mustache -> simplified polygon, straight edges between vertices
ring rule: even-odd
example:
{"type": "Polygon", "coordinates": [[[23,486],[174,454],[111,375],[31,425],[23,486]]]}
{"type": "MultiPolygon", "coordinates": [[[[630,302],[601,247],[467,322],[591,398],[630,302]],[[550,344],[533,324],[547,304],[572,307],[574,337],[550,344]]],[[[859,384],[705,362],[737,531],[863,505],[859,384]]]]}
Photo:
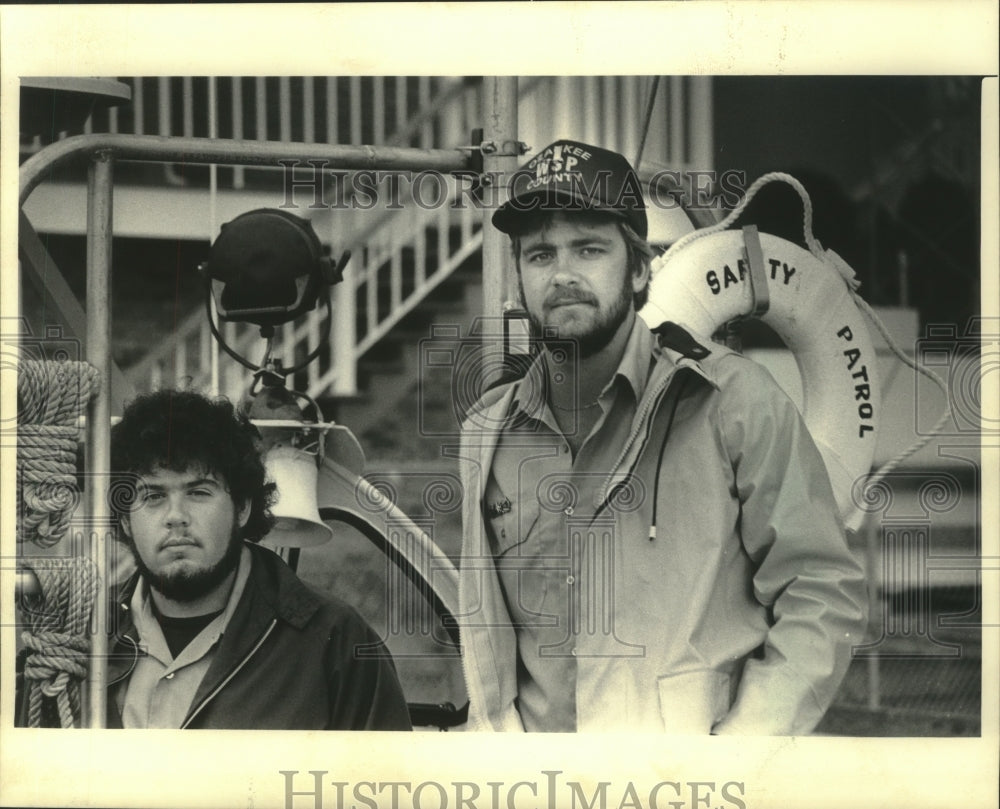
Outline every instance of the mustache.
{"type": "Polygon", "coordinates": [[[164,538],[159,544],[160,549],[170,548],[171,547],[196,545],[200,544],[192,534],[185,533],[179,534],[171,534],[164,538]]]}
{"type": "Polygon", "coordinates": [[[582,290],[568,289],[563,289],[552,293],[545,299],[544,304],[545,308],[551,308],[556,306],[574,303],[581,303],[593,305],[597,303],[596,299],[593,295],[582,290]]]}

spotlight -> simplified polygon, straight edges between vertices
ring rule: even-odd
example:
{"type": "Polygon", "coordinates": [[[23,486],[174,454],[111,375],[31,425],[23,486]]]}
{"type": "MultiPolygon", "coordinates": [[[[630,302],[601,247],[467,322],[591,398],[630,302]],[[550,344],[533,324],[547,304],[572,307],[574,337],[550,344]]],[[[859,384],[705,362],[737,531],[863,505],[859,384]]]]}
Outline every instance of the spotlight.
{"type": "MultiPolygon", "coordinates": [[[[314,351],[300,364],[282,372],[286,376],[301,369],[315,358],[329,334],[331,317],[330,288],[341,281],[351,253],[346,250],[335,264],[324,254],[321,242],[309,222],[280,209],[257,209],[245,213],[223,225],[206,261],[198,268],[204,280],[206,309],[214,338],[229,355],[245,366],[255,371],[267,366],[275,327],[289,322],[315,308],[321,299],[326,303],[328,315],[325,321],[325,331],[314,351]],[[211,308],[213,298],[220,321],[252,323],[259,326],[262,337],[268,340],[267,355],[259,366],[252,364],[229,347],[216,327],[211,308]]],[[[277,361],[272,361],[272,371],[278,367],[277,361]]]]}

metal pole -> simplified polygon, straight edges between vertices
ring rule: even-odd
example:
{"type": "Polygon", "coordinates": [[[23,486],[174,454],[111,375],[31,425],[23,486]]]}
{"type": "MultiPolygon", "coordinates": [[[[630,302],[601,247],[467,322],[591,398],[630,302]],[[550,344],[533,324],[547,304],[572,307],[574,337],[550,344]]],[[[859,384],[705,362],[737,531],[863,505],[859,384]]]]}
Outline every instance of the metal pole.
{"type": "MultiPolygon", "coordinates": [[[[210,245],[218,234],[218,198],[217,193],[218,171],[218,164],[212,163],[209,167],[209,220],[207,237],[210,245]]],[[[209,97],[208,101],[209,135],[210,139],[217,139],[218,135],[216,81],[214,77],[209,77],[209,97]]],[[[220,357],[220,349],[217,341],[212,340],[210,346],[210,388],[213,396],[218,396],[220,392],[219,363],[220,357]]],[[[218,316],[213,295],[210,305],[212,318],[218,316]]]]}
{"type": "MultiPolygon", "coordinates": [[[[517,135],[517,77],[486,77],[483,84],[484,100],[483,160],[484,182],[492,184],[485,189],[485,199],[499,207],[507,198],[507,183],[517,168],[521,150],[517,135]]],[[[482,368],[500,374],[503,359],[502,320],[505,303],[512,298],[511,273],[508,268],[511,261],[509,242],[506,236],[493,227],[491,218],[496,206],[487,203],[483,208],[482,243],[483,280],[484,352],[482,368]]],[[[487,375],[481,382],[487,384],[493,380],[487,375]]]]}
{"type": "Polygon", "coordinates": [[[84,154],[93,155],[103,151],[112,151],[117,161],[181,162],[188,164],[219,164],[283,168],[289,160],[293,163],[317,162],[323,170],[342,169],[369,169],[453,172],[468,168],[468,155],[460,149],[420,149],[407,147],[292,143],[200,138],[102,134],[73,136],[52,144],[25,161],[19,169],[19,205],[23,204],[40,181],[56,168],[84,154]]]}
{"type": "Polygon", "coordinates": [[[87,360],[101,372],[97,392],[88,405],[86,462],[89,519],[91,523],[90,558],[95,567],[99,585],[91,622],[91,649],[85,712],[87,726],[93,729],[104,728],[106,719],[106,687],[108,672],[108,645],[106,588],[108,584],[108,572],[106,540],[111,522],[108,498],[110,461],[111,275],[113,158],[109,152],[100,152],[93,156],[88,178],[87,249],[87,330],[86,348],[87,360]]]}
{"type": "MultiPolygon", "coordinates": [[[[521,152],[517,129],[517,77],[486,77],[484,81],[484,173],[486,178],[498,184],[486,198],[500,206],[507,198],[507,183],[517,168],[521,152]]],[[[499,317],[512,291],[511,274],[508,270],[511,260],[508,238],[492,226],[491,218],[495,208],[487,204],[484,208],[483,235],[483,280],[484,316],[499,317]]]]}
{"type": "Polygon", "coordinates": [[[327,316],[335,317],[331,334],[332,342],[331,346],[336,372],[333,389],[336,394],[342,396],[353,396],[357,394],[357,364],[355,355],[357,306],[356,301],[356,286],[353,269],[349,266],[345,269],[343,281],[332,290],[333,312],[327,316]]]}
{"type": "Polygon", "coordinates": [[[690,112],[692,124],[690,130],[694,135],[690,145],[691,167],[697,170],[712,170],[715,166],[715,158],[713,136],[713,78],[708,76],[690,78],[691,95],[690,112]]]}

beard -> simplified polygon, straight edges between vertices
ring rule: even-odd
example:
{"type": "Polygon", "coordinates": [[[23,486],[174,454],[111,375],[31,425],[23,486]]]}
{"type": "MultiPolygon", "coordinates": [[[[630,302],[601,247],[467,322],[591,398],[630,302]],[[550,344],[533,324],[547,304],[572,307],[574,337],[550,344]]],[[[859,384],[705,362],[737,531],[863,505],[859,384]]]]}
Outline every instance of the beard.
{"type": "MultiPolygon", "coordinates": [[[[571,337],[566,337],[558,334],[558,327],[549,326],[536,314],[528,310],[528,317],[533,336],[546,346],[564,346],[568,339],[576,344],[578,359],[586,359],[598,353],[609,344],[628,315],[633,301],[633,293],[629,276],[625,275],[619,295],[607,310],[598,311],[598,317],[587,332],[571,337]]],[[[581,295],[580,299],[586,302],[592,302],[591,298],[581,295]]],[[[521,297],[523,302],[524,295],[522,286],[521,297]]]]}
{"type": "Polygon", "coordinates": [[[129,544],[138,569],[150,588],[156,591],[169,600],[182,603],[194,601],[210,593],[224,581],[238,566],[244,543],[240,536],[240,525],[234,525],[225,554],[211,566],[191,571],[184,570],[173,573],[162,574],[152,571],[145,563],[131,538],[129,544]]]}

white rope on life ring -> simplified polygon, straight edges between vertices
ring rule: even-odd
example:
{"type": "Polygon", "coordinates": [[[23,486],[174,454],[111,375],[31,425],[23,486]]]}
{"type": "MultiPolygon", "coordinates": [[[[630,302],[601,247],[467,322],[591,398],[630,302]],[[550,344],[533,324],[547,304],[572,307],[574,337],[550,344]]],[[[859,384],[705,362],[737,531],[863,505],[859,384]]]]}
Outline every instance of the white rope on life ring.
{"type": "Polygon", "coordinates": [[[748,249],[754,251],[753,231],[748,237],[740,230],[718,230],[737,216],[742,207],[718,226],[688,235],[654,261],[649,302],[640,313],[651,329],[669,319],[704,337],[731,320],[751,315],[763,297],[769,299],[768,309],[759,317],[779,335],[793,354],[802,379],[804,421],[823,458],[840,512],[848,529],[858,531],[865,515],[856,501],[857,484],[871,473],[881,416],[881,394],[876,357],[869,330],[854,293],[854,273],[836,253],[822,250],[811,236],[807,202],[806,229],[812,252],[771,234],[759,234],[760,253],[754,261],[766,280],[766,294],[760,287],[763,279],[756,271],[752,282],[748,249]]]}

